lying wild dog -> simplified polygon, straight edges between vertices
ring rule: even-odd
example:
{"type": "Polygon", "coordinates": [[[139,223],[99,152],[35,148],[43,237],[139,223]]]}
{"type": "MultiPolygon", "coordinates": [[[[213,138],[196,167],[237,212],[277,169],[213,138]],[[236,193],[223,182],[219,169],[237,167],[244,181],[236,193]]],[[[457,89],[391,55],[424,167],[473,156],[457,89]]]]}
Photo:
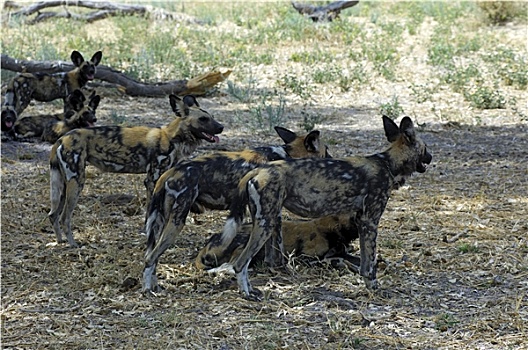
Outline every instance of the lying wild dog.
{"type": "Polygon", "coordinates": [[[196,207],[217,210],[225,210],[229,208],[240,180],[247,172],[266,162],[279,159],[309,157],[322,157],[329,156],[325,145],[320,145],[320,131],[313,131],[305,136],[298,136],[293,132],[280,127],[274,128],[285,143],[278,147],[262,147],[235,152],[218,152],[201,156],[188,161],[181,162],[162,175],[156,185],[152,199],[147,212],[146,232],[147,236],[147,247],[145,259],[144,280],[144,291],[152,291],[158,289],[155,271],[159,257],[166,249],[170,247],[183,228],[187,215],[191,210],[197,212],[196,207]]]}
{"type": "MultiPolygon", "coordinates": [[[[350,242],[358,238],[358,231],[354,220],[347,215],[329,216],[311,220],[282,220],[282,234],[285,253],[289,256],[306,256],[324,260],[337,258],[342,260],[355,271],[359,270],[360,259],[347,253],[350,242]]],[[[221,233],[214,234],[199,253],[195,260],[196,268],[208,270],[218,267],[225,263],[232,262],[239,256],[249,240],[253,225],[245,222],[235,237],[227,247],[222,246],[221,233]]],[[[264,248],[260,250],[251,262],[264,261],[264,248]]]]}
{"type": "Polygon", "coordinates": [[[85,61],[82,55],[77,51],[73,51],[71,55],[71,59],[76,68],[68,72],[64,72],[52,74],[42,73],[18,73],[9,83],[6,92],[1,114],[1,130],[5,132],[11,131],[17,119],[33,99],[42,102],[49,102],[61,98],[65,99],[65,106],[67,103],[66,99],[74,90],[83,88],[89,80],[93,80],[96,72],[96,67],[100,62],[102,58],[102,51],[97,51],[89,61],[85,61]]]}
{"type": "MultiPolygon", "coordinates": [[[[376,240],[379,221],[388,201],[391,191],[401,186],[413,172],[423,173],[433,157],[427,151],[425,143],[419,138],[409,117],[404,117],[399,127],[389,118],[384,116],[383,121],[386,136],[391,145],[386,151],[365,157],[349,157],[341,159],[292,159],[273,162],[249,172],[241,181],[222,234],[220,245],[227,247],[235,237],[248,205],[253,220],[253,228],[247,245],[232,265],[228,264],[224,269],[233,269],[237,276],[239,290],[248,298],[258,297],[259,291],[251,287],[248,277],[248,267],[252,259],[266,243],[266,249],[265,262],[272,265],[281,265],[284,253],[281,231],[281,211],[283,207],[297,215],[314,218],[332,215],[347,215],[353,219],[358,231],[360,247],[360,273],[368,288],[377,289],[376,268],[376,240]]],[[[210,260],[214,257],[204,257],[210,260]]]]}
{"type": "Polygon", "coordinates": [[[182,159],[189,156],[198,147],[202,140],[210,142],[219,142],[218,134],[223,131],[223,126],[219,123],[207,112],[200,108],[194,96],[186,95],[183,99],[171,94],[169,98],[172,109],[177,117],[166,126],[155,128],[140,126],[133,127],[105,126],[72,130],[57,141],[51,149],[50,164],[51,209],[49,216],[59,243],[62,242],[62,232],[65,231],[70,246],[76,247],[71,230],[71,221],[72,213],[85,182],[85,169],[87,162],[105,172],[124,173],[146,173],[147,204],[148,204],[155,184],[161,174],[182,159]]]}
{"type": "Polygon", "coordinates": [[[62,136],[69,131],[77,128],[90,127],[97,121],[95,113],[100,101],[100,96],[95,94],[95,90],[89,97],[88,105],[83,105],[86,99],[81,90],[77,89],[67,97],[67,112],[53,115],[47,115],[29,116],[18,119],[15,123],[14,129],[17,140],[22,140],[33,137],[41,137],[42,140],[50,143],[54,143],[62,136]]]}

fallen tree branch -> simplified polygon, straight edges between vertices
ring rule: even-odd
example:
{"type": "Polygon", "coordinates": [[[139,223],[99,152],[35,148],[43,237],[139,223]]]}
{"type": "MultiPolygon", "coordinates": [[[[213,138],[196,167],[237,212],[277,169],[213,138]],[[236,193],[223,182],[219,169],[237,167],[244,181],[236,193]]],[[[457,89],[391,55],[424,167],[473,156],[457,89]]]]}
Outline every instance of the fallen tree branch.
{"type": "Polygon", "coordinates": [[[14,17],[29,17],[36,14],[34,18],[27,18],[27,24],[34,24],[52,18],[71,18],[82,21],[91,22],[112,16],[129,15],[151,16],[157,19],[163,19],[192,22],[193,23],[199,23],[199,21],[190,16],[171,12],[150,6],[134,5],[97,1],[75,0],[50,0],[48,1],[43,1],[24,7],[12,1],[6,1],[4,4],[4,10],[14,9],[17,11],[5,11],[7,16],[14,17]],[[86,14],[77,14],[70,11],[70,9],[81,7],[97,10],[86,14]],[[42,10],[61,6],[66,10],[62,12],[47,11],[42,13],[42,10]]]}
{"type": "Polygon", "coordinates": [[[360,2],[359,1],[336,1],[331,3],[324,6],[317,6],[304,3],[292,2],[292,6],[300,13],[309,17],[315,22],[322,21],[331,21],[339,17],[340,12],[345,9],[356,5],[360,2]]]}
{"type": "MultiPolygon", "coordinates": [[[[190,80],[178,80],[148,84],[137,81],[110,67],[102,65],[98,65],[95,78],[101,80],[117,85],[118,89],[124,93],[131,96],[138,96],[159,97],[171,94],[182,95],[191,94],[199,96],[204,95],[208,92],[213,89],[215,85],[224,81],[231,74],[232,70],[220,71],[212,71],[197,77],[190,80]]],[[[16,72],[24,72],[33,73],[37,72],[48,73],[54,73],[68,71],[74,68],[73,64],[61,61],[32,61],[18,60],[3,54],[1,56],[1,68],[16,72]]]]}

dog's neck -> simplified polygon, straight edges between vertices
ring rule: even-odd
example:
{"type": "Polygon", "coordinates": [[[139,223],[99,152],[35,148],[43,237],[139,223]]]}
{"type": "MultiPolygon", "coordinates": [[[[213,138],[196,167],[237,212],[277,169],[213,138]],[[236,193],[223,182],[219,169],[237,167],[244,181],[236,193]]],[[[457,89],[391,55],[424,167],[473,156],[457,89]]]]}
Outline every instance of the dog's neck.
{"type": "Polygon", "coordinates": [[[387,151],[385,152],[376,154],[374,157],[378,158],[381,163],[383,163],[388,172],[391,184],[391,189],[397,189],[404,185],[405,181],[411,175],[406,173],[405,168],[402,166],[397,164],[389,154],[387,151]]]}

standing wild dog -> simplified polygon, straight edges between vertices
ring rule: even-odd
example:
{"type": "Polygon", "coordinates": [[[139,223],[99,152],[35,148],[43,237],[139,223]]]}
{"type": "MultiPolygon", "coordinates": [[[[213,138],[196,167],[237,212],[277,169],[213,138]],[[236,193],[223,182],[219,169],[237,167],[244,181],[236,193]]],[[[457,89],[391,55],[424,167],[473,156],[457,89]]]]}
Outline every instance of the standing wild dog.
{"type": "MultiPolygon", "coordinates": [[[[288,220],[282,221],[282,233],[284,249],[287,255],[304,256],[327,260],[339,259],[354,271],[359,271],[359,258],[348,254],[347,249],[351,241],[359,237],[355,221],[347,215],[327,216],[321,218],[310,220],[303,219],[299,220],[288,220]]],[[[249,240],[253,225],[246,222],[227,247],[221,246],[221,233],[214,234],[208,241],[206,245],[198,254],[195,260],[196,268],[208,270],[218,267],[224,263],[233,262],[241,253],[249,240]]],[[[265,253],[263,248],[256,255],[252,261],[252,265],[256,261],[264,261],[265,253]]]]}
{"type": "Polygon", "coordinates": [[[96,67],[100,62],[102,58],[102,51],[97,51],[89,61],[85,61],[82,55],[77,51],[73,51],[71,55],[71,59],[76,68],[68,72],[64,72],[52,74],[42,73],[21,73],[15,76],[9,83],[6,92],[1,114],[1,130],[6,132],[11,131],[17,119],[33,99],[43,102],[49,102],[61,98],[65,99],[65,106],[67,103],[66,99],[74,90],[83,88],[89,80],[93,80],[96,72],[96,67]]]}
{"type": "Polygon", "coordinates": [[[235,152],[218,152],[198,157],[188,161],[181,162],[162,175],[156,185],[152,199],[147,212],[146,232],[147,236],[147,247],[145,259],[144,280],[143,286],[145,291],[152,291],[158,289],[155,271],[159,257],[166,249],[170,247],[183,228],[187,216],[190,211],[200,211],[204,208],[215,210],[224,210],[228,209],[236,192],[238,183],[245,174],[260,165],[273,160],[306,157],[328,157],[327,147],[320,144],[320,131],[313,131],[305,136],[298,136],[293,132],[280,127],[274,128],[285,143],[278,147],[262,147],[235,152]]]}
{"type": "Polygon", "coordinates": [[[145,184],[147,191],[147,203],[148,205],[155,184],[161,174],[180,160],[191,155],[203,140],[210,142],[219,142],[218,134],[223,131],[223,126],[219,123],[207,112],[200,108],[194,96],[185,96],[183,100],[174,95],[168,96],[172,108],[177,117],[166,126],[155,128],[140,126],[133,127],[105,126],[72,130],[57,141],[51,150],[50,168],[51,209],[49,216],[59,243],[62,242],[62,232],[65,231],[70,246],[76,247],[71,230],[71,216],[85,182],[85,168],[88,162],[103,171],[117,173],[147,173],[145,184]]]}
{"type": "Polygon", "coordinates": [[[78,128],[89,127],[93,126],[97,119],[95,113],[100,101],[100,96],[95,94],[95,90],[89,97],[88,105],[83,105],[86,99],[81,90],[76,89],[67,97],[67,112],[53,115],[47,115],[29,116],[18,119],[15,124],[14,128],[16,139],[26,139],[32,137],[41,137],[42,140],[50,143],[54,143],[62,136],[69,131],[78,128]]]}
{"type": "Polygon", "coordinates": [[[391,191],[399,187],[414,172],[422,173],[426,171],[426,164],[430,164],[432,157],[427,151],[425,143],[419,138],[409,117],[404,117],[399,127],[389,118],[384,116],[383,121],[386,136],[391,145],[386,151],[365,157],[349,157],[341,159],[292,159],[273,162],[250,172],[240,181],[238,195],[232,202],[231,211],[225,225],[220,244],[226,247],[236,237],[237,227],[241,224],[247,204],[253,220],[253,228],[247,245],[232,266],[236,274],[239,288],[246,298],[258,297],[259,291],[252,289],[248,277],[248,265],[265,243],[272,246],[266,253],[265,261],[272,265],[282,264],[283,248],[281,232],[281,208],[285,208],[297,215],[313,218],[332,215],[347,215],[353,219],[358,231],[360,247],[360,273],[368,288],[377,289],[376,268],[376,240],[379,221],[388,201],[391,191]]]}

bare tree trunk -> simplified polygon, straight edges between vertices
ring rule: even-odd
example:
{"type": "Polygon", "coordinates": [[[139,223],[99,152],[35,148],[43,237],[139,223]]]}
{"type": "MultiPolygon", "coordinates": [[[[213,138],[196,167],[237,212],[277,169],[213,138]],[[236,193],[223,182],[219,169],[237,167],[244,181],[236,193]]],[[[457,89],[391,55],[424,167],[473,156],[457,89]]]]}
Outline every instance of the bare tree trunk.
{"type": "Polygon", "coordinates": [[[360,2],[358,1],[336,1],[324,6],[319,6],[311,5],[304,3],[292,2],[292,6],[301,14],[306,15],[310,18],[315,22],[320,21],[331,21],[338,17],[341,11],[342,10],[356,5],[360,2]]]}
{"type": "Polygon", "coordinates": [[[165,10],[151,6],[131,5],[101,1],[71,0],[49,0],[35,3],[25,7],[12,1],[6,1],[4,4],[4,15],[14,17],[27,17],[27,24],[33,24],[53,18],[71,18],[82,21],[91,22],[112,16],[127,15],[153,16],[158,19],[163,19],[183,21],[198,23],[199,21],[192,17],[187,15],[165,11],[165,10]],[[79,14],[71,11],[81,7],[97,10],[84,14],[79,14]],[[41,10],[59,6],[64,8],[63,12],[48,11],[44,12],[41,10]],[[17,11],[6,11],[14,8],[17,11]],[[30,17],[36,13],[36,17],[30,17]]]}
{"type": "MultiPolygon", "coordinates": [[[[209,72],[190,80],[178,80],[149,84],[142,83],[135,80],[116,70],[104,65],[98,65],[95,78],[114,84],[123,92],[131,96],[144,96],[155,97],[164,96],[170,94],[182,95],[191,94],[199,96],[205,94],[212,89],[217,84],[224,81],[231,73],[231,69],[224,72],[216,71],[209,72]]],[[[37,72],[48,73],[54,73],[68,71],[74,68],[73,64],[61,61],[27,61],[14,59],[2,53],[1,58],[1,68],[12,71],[33,73],[37,72]]]]}

